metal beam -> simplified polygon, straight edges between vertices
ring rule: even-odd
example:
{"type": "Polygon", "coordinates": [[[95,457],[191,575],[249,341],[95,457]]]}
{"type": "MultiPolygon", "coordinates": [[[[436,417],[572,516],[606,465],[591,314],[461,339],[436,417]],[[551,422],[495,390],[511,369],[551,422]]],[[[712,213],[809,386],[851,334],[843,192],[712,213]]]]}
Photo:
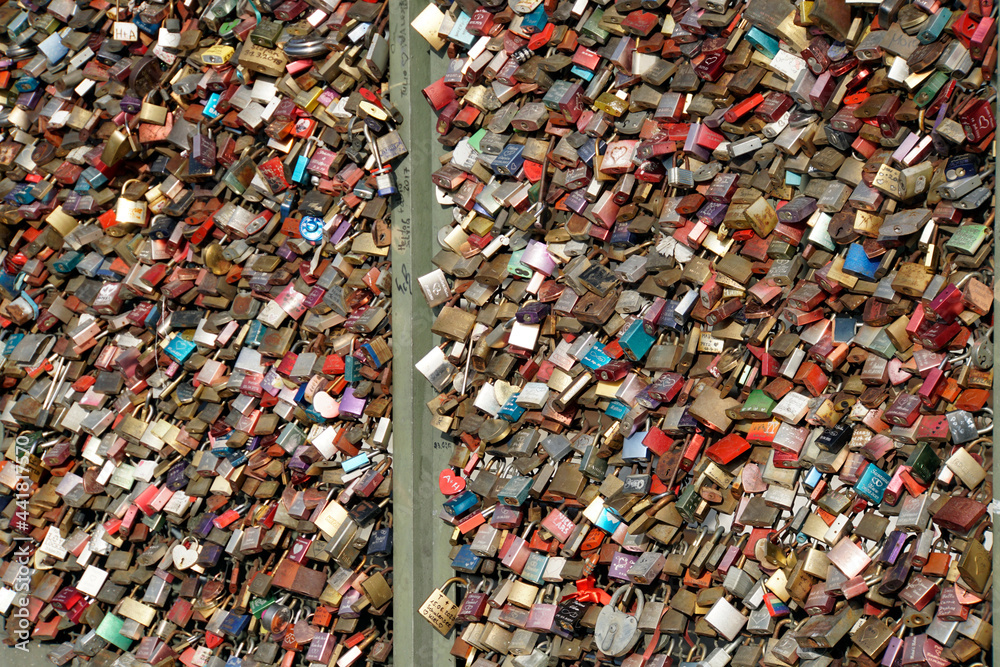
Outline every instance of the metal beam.
{"type": "MultiPolygon", "coordinates": [[[[992,409],[994,413],[992,447],[993,464],[992,469],[993,491],[993,502],[991,506],[990,518],[993,522],[993,537],[991,550],[993,563],[992,576],[996,577],[1000,570],[1000,527],[998,527],[998,514],[992,511],[1000,498],[1000,485],[996,484],[999,470],[994,446],[1000,441],[1000,390],[1000,373],[994,368],[992,409]]],[[[993,632],[992,651],[986,654],[992,654],[992,662],[994,666],[1000,665],[997,648],[1000,647],[1000,622],[993,618],[993,632]]],[[[1000,233],[1000,217],[994,215],[992,243],[994,244],[994,267],[1000,263],[1000,257],[997,252],[997,240],[1000,233]]],[[[995,162],[995,185],[994,214],[1000,201],[1000,162],[995,162]]],[[[1000,287],[994,274],[994,304],[993,313],[994,323],[997,314],[1000,310],[1000,287]]],[[[1000,586],[992,585],[992,610],[1000,609],[1000,586]]],[[[994,333],[993,340],[993,356],[995,361],[1000,359],[1000,334],[994,333]]],[[[1000,72],[994,80],[995,89],[1000,90],[1000,72]]],[[[982,662],[988,662],[985,655],[982,662]]],[[[996,144],[993,152],[996,153],[996,144]]]]}
{"type": "Polygon", "coordinates": [[[441,54],[432,54],[428,45],[409,25],[425,4],[405,0],[390,0],[390,99],[405,117],[398,131],[410,152],[395,169],[399,196],[391,203],[392,243],[393,420],[394,594],[394,662],[398,665],[450,665],[454,660],[450,655],[451,641],[441,636],[416,611],[433,589],[451,576],[449,535],[438,518],[442,500],[436,479],[450,458],[453,445],[431,426],[426,404],[436,392],[413,365],[437,342],[430,329],[434,317],[419,289],[417,278],[433,269],[431,259],[437,248],[436,231],[448,222],[446,212],[436,203],[429,175],[437,168],[440,146],[436,141],[435,118],[420,91],[445,70],[447,59],[441,54]]]}

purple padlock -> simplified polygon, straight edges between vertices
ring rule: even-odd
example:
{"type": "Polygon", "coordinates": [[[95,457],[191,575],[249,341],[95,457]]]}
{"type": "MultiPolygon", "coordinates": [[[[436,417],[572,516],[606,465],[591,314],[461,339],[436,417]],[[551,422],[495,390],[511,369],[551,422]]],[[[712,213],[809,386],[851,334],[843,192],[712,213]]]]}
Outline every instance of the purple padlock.
{"type": "Polygon", "coordinates": [[[638,556],[633,555],[618,551],[613,556],[609,568],[609,578],[629,581],[628,572],[638,559],[638,556]]]}
{"type": "Polygon", "coordinates": [[[684,155],[695,155],[699,161],[707,162],[710,160],[711,154],[707,148],[698,144],[697,139],[699,135],[701,127],[701,123],[694,123],[689,130],[684,144],[683,151],[684,155]]]}
{"type": "Polygon", "coordinates": [[[697,420],[690,414],[689,410],[685,409],[683,414],[678,423],[678,429],[685,431],[694,431],[698,426],[697,420]]]}
{"type": "Polygon", "coordinates": [[[366,399],[354,397],[353,387],[348,387],[344,392],[340,405],[340,415],[348,417],[359,418],[363,412],[367,403],[366,399]]]}
{"type": "Polygon", "coordinates": [[[318,286],[313,286],[306,298],[301,305],[305,308],[309,309],[313,308],[321,302],[327,290],[318,286]]]}
{"type": "Polygon", "coordinates": [[[703,223],[713,229],[719,226],[724,218],[729,207],[726,203],[713,202],[709,201],[704,204],[697,212],[698,221],[703,223]]]}
{"type": "Polygon", "coordinates": [[[582,189],[579,189],[574,191],[568,196],[564,202],[567,207],[568,208],[579,215],[582,215],[589,205],[582,189]]]}
{"type": "Polygon", "coordinates": [[[293,249],[286,240],[278,249],[276,253],[279,257],[287,261],[293,261],[298,258],[298,254],[293,249]]]}
{"type": "Polygon", "coordinates": [[[325,664],[329,662],[336,644],[336,640],[330,633],[322,632],[317,632],[311,641],[306,655],[306,659],[311,662],[321,663],[325,664]]]}
{"type": "Polygon", "coordinates": [[[120,107],[126,114],[133,115],[138,114],[142,106],[142,102],[139,98],[129,94],[123,96],[120,102],[120,107]]]}
{"type": "Polygon", "coordinates": [[[357,618],[360,616],[360,612],[354,611],[351,607],[351,605],[360,600],[362,594],[352,588],[347,591],[343,596],[338,611],[338,615],[342,618],[357,618]]]}
{"type": "Polygon", "coordinates": [[[490,518],[490,525],[495,528],[509,530],[517,527],[523,522],[523,512],[521,509],[505,505],[498,503],[495,507],[492,515],[490,518]]]}
{"type": "Polygon", "coordinates": [[[213,566],[217,564],[222,557],[224,553],[223,547],[215,544],[207,543],[202,545],[196,564],[204,566],[213,566]]]}
{"type": "Polygon", "coordinates": [[[908,540],[914,536],[901,531],[892,531],[885,542],[878,558],[878,562],[889,565],[895,564],[899,556],[902,552],[908,540]]]}
{"type": "Polygon", "coordinates": [[[187,463],[181,463],[170,468],[167,474],[165,485],[170,490],[176,492],[186,488],[188,480],[185,475],[185,471],[187,467],[187,463]]]}
{"type": "Polygon", "coordinates": [[[278,395],[285,384],[272,365],[268,370],[261,381],[260,385],[262,390],[273,397],[278,395]]]}
{"type": "Polygon", "coordinates": [[[317,460],[322,457],[317,456],[318,452],[310,446],[306,445],[300,445],[290,459],[287,465],[288,469],[303,473],[317,460]]]}
{"type": "Polygon", "coordinates": [[[526,304],[519,308],[515,316],[518,322],[524,324],[539,324],[549,314],[550,306],[548,303],[536,302],[526,304]]]}
{"type": "Polygon", "coordinates": [[[196,527],[191,531],[196,535],[202,537],[207,537],[215,525],[213,522],[217,515],[215,513],[209,512],[199,517],[196,527]]]}

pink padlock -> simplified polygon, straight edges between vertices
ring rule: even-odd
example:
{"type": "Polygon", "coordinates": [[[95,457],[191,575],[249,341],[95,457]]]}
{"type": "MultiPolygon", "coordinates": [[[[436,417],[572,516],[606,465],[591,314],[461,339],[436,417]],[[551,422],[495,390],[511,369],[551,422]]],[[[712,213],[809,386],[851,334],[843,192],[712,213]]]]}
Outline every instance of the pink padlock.
{"type": "Polygon", "coordinates": [[[523,253],[520,261],[525,265],[546,276],[550,276],[556,267],[556,262],[549,252],[546,243],[531,240],[528,244],[523,253]]]}

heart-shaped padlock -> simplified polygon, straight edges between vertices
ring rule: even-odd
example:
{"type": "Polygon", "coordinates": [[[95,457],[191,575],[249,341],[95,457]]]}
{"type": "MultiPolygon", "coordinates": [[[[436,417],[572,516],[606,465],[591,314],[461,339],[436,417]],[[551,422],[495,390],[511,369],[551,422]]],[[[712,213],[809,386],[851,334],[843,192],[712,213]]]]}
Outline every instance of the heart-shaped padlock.
{"type": "Polygon", "coordinates": [[[595,642],[598,649],[607,656],[617,657],[623,655],[632,649],[639,639],[638,619],[644,609],[644,597],[641,591],[636,591],[637,601],[637,607],[635,613],[631,615],[618,608],[619,603],[623,602],[624,596],[632,590],[632,586],[622,586],[613,595],[609,603],[603,608],[599,614],[595,628],[595,642]]]}

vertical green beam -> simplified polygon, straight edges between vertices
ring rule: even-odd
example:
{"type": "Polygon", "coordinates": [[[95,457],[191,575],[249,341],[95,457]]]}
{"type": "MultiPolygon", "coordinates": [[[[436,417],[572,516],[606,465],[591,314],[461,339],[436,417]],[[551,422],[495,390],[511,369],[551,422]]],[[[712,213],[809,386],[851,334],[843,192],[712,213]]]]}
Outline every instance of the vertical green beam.
{"type": "Polygon", "coordinates": [[[398,130],[410,153],[394,169],[400,194],[391,202],[392,240],[393,423],[394,589],[394,662],[398,665],[452,665],[451,640],[441,636],[416,611],[431,592],[451,576],[449,533],[438,517],[442,501],[437,482],[439,471],[447,465],[453,447],[431,424],[426,404],[436,393],[414,366],[437,341],[430,331],[433,318],[416,280],[433,269],[431,259],[436,250],[436,231],[448,221],[443,210],[436,203],[430,174],[438,168],[435,118],[420,91],[432,81],[432,71],[442,71],[446,61],[440,54],[432,54],[428,45],[409,25],[427,3],[390,0],[390,99],[405,118],[398,130]]]}

